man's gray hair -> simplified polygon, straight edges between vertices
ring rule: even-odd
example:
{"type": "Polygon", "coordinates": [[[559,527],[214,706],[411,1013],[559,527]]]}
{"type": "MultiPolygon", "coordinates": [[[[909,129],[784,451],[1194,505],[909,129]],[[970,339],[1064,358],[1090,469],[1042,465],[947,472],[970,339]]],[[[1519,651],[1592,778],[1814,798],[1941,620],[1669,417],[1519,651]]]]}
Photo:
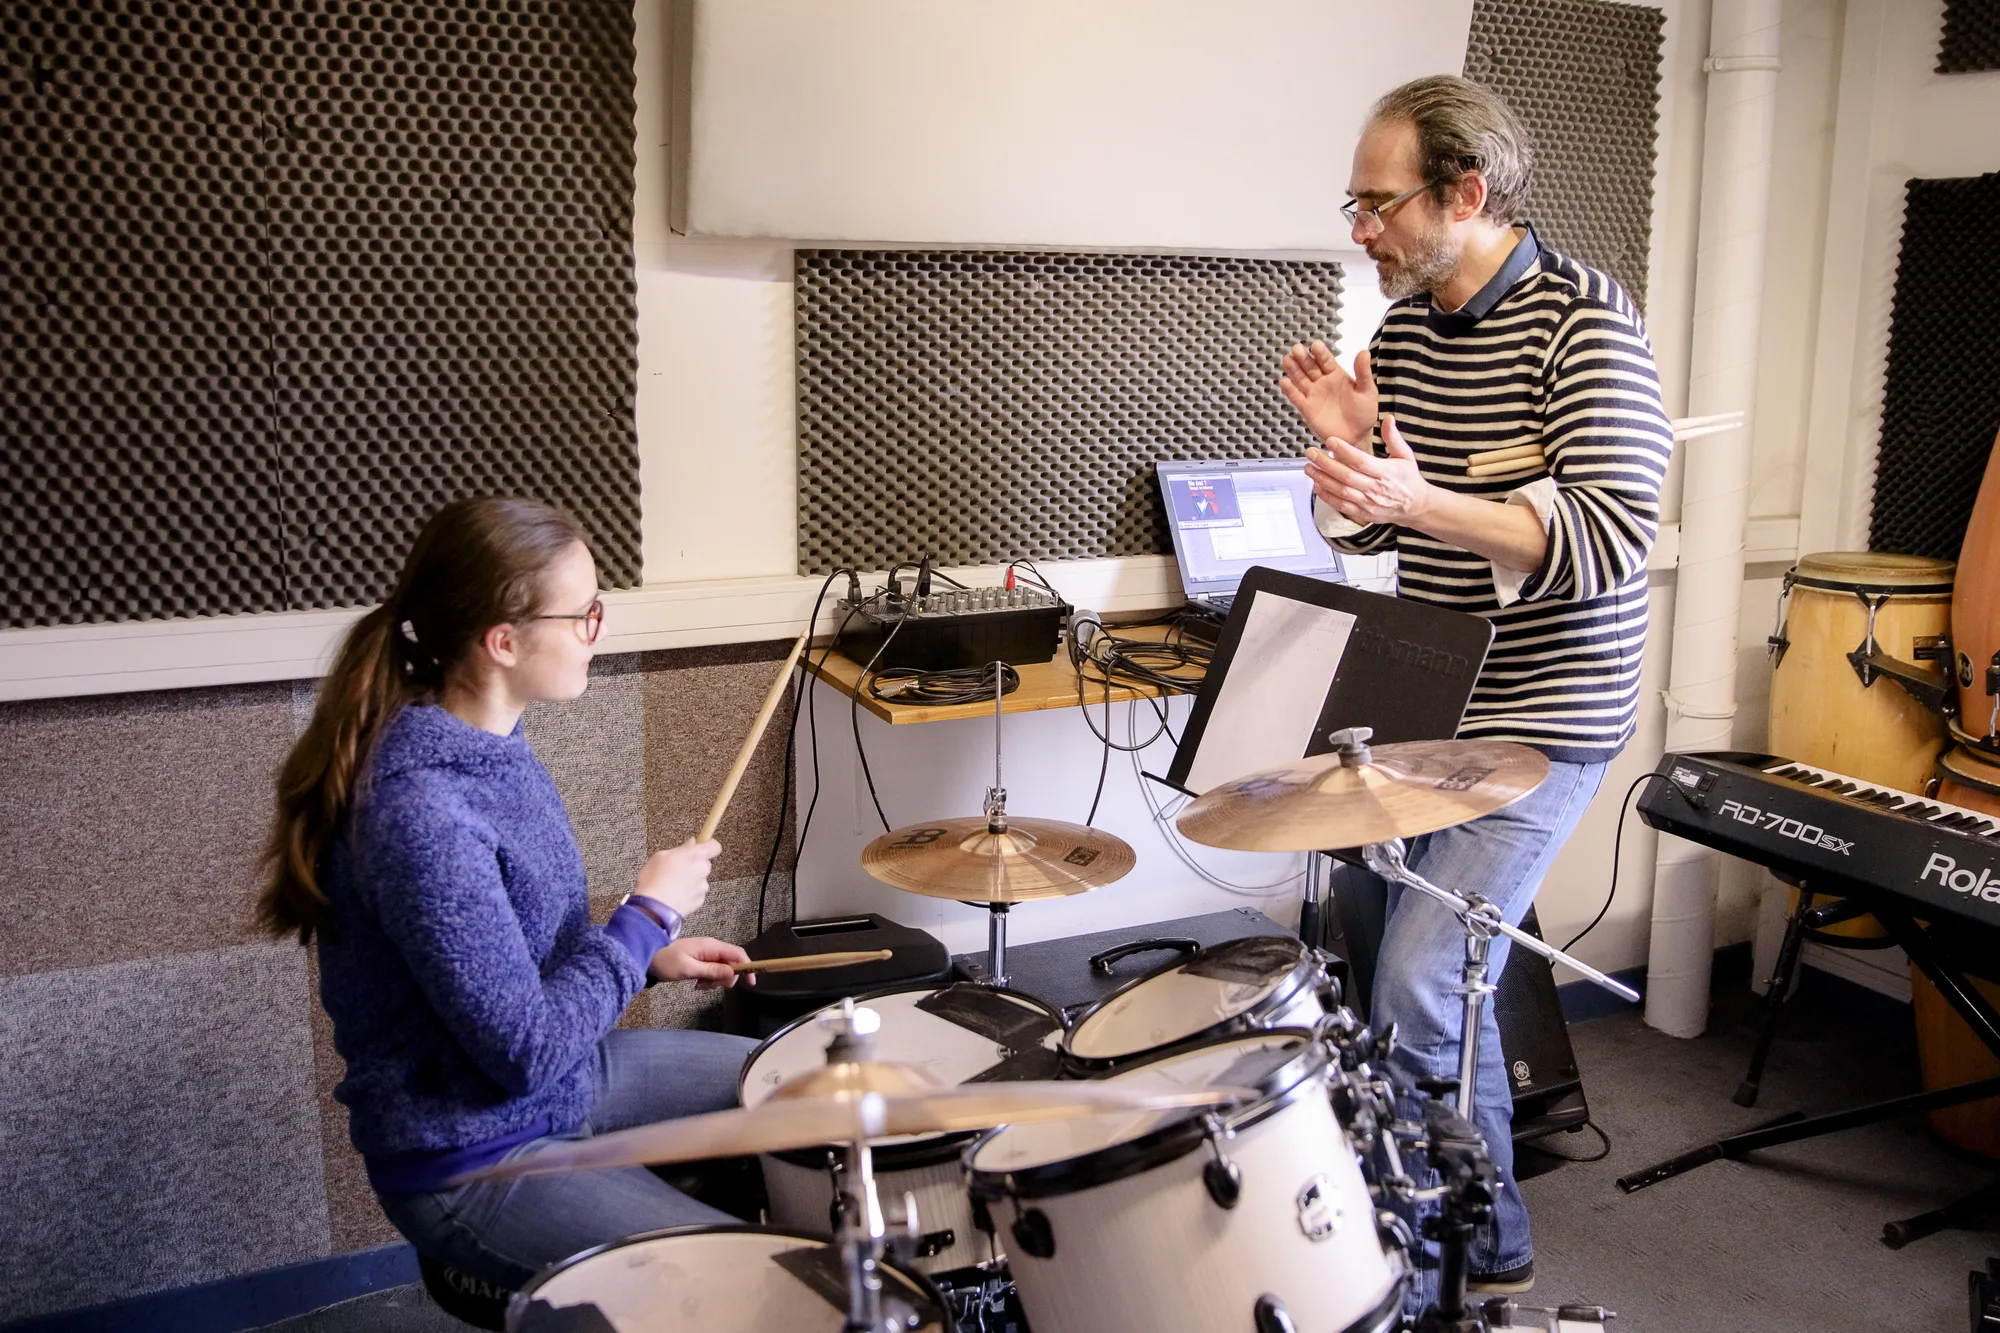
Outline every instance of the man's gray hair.
{"type": "Polygon", "coordinates": [[[1463,78],[1445,74],[1416,79],[1387,93],[1372,108],[1369,123],[1402,121],[1413,125],[1418,135],[1419,171],[1440,204],[1446,202],[1448,189],[1469,172],[1479,171],[1487,186],[1484,213],[1501,225],[1510,225],[1524,216],[1531,188],[1534,162],[1532,146],[1517,116],[1497,94],[1463,78]]]}

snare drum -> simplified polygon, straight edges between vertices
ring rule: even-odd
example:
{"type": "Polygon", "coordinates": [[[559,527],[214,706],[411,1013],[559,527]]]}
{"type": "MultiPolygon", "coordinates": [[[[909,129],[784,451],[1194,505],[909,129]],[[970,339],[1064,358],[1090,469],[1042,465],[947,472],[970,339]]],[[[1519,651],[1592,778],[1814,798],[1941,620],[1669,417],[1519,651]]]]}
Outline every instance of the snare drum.
{"type": "MultiPolygon", "coordinates": [[[[837,1252],[815,1237],[771,1228],[744,1226],[681,1227],[643,1234],[589,1250],[543,1271],[515,1299],[506,1318],[510,1333],[557,1328],[609,1329],[614,1333],[808,1333],[836,1333],[846,1325],[845,1280],[837,1252]],[[565,1320],[559,1311],[593,1306],[602,1320],[592,1320],[580,1309],[565,1320]]],[[[937,1292],[925,1277],[885,1260],[880,1264],[885,1310],[902,1314],[911,1330],[950,1333],[956,1328],[937,1292]]]]}
{"type": "Polygon", "coordinates": [[[1292,1029],[1223,1038],[1165,1055],[1112,1076],[1112,1080],[1163,1080],[1192,1087],[1251,1086],[1259,1097],[1222,1118],[1178,1110],[1010,1126],[990,1133],[966,1154],[974,1191],[1004,1239],[1022,1306],[1035,1333],[1167,1333],[1285,1327],[1334,1333],[1378,1333],[1397,1324],[1406,1278],[1378,1237],[1375,1209],[1351,1145],[1329,1106],[1330,1052],[1307,1031],[1292,1029]]]}
{"type": "MultiPolygon", "coordinates": [[[[961,983],[942,988],[924,987],[881,991],[855,999],[881,1016],[873,1047],[877,1059],[915,1065],[945,1083],[1055,1078],[1059,1067],[1056,1047],[1062,1031],[1060,1012],[1031,996],[998,987],[961,983]]],[[[873,1148],[873,1168],[883,1199],[898,1202],[906,1191],[915,1195],[922,1235],[913,1264],[927,1273],[958,1269],[998,1260],[990,1238],[974,1227],[960,1158],[973,1133],[900,1136],[873,1148]]],[[[762,1155],[761,1161],[773,1224],[829,1236],[840,1152],[832,1146],[762,1155]]],[[[761,1044],[745,1064],[739,1083],[739,1100],[745,1108],[759,1104],[787,1079],[824,1067],[828,1039],[813,1013],[795,1021],[761,1044]]]]}
{"type": "Polygon", "coordinates": [[[1064,1066],[1085,1076],[1103,1073],[1186,1042],[1282,1027],[1311,1028],[1324,1013],[1329,987],[1325,968],[1315,953],[1296,938],[1273,936],[1241,939],[1203,948],[1143,975],[1085,1011],[1061,1041],[1064,1066]]]}

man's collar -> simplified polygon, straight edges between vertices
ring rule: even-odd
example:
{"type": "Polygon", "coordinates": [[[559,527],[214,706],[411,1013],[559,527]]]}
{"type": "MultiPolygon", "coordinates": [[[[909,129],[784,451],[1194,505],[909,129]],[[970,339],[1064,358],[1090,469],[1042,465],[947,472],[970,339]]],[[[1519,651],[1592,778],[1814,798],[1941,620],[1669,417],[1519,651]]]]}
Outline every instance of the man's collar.
{"type": "Polygon", "coordinates": [[[1433,303],[1427,317],[1429,324],[1437,331],[1449,334],[1466,332],[1484,318],[1536,260],[1540,253],[1539,243],[1531,224],[1523,223],[1521,235],[1497,272],[1455,312],[1440,311],[1433,303]]]}

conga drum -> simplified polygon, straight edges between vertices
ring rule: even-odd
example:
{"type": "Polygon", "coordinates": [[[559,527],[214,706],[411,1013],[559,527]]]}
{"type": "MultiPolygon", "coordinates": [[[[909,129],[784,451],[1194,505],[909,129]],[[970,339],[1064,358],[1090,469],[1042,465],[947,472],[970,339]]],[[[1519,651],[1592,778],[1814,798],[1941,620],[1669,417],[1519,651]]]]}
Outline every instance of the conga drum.
{"type": "MultiPolygon", "coordinates": [[[[1887,656],[1913,663],[1919,640],[1945,635],[1950,628],[1954,565],[1948,560],[1866,552],[1832,552],[1805,556],[1787,574],[1780,602],[1766,748],[1776,755],[1914,794],[1922,793],[1931,779],[1933,761],[1946,742],[1944,722],[1893,681],[1879,676],[1865,686],[1848,655],[1872,641],[1887,656]]],[[[1831,927],[1825,933],[1864,937],[1883,934],[1874,918],[1864,917],[1831,927]]]]}

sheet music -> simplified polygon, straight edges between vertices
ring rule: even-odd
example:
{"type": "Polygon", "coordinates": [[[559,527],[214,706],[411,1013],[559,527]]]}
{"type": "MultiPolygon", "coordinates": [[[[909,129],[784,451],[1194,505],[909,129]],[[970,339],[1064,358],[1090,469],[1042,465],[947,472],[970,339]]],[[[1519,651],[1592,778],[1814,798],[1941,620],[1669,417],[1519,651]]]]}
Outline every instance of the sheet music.
{"type": "Polygon", "coordinates": [[[1242,636],[1209,717],[1187,780],[1187,788],[1198,795],[1234,778],[1303,758],[1357,619],[1351,614],[1259,591],[1249,607],[1242,636]]]}

